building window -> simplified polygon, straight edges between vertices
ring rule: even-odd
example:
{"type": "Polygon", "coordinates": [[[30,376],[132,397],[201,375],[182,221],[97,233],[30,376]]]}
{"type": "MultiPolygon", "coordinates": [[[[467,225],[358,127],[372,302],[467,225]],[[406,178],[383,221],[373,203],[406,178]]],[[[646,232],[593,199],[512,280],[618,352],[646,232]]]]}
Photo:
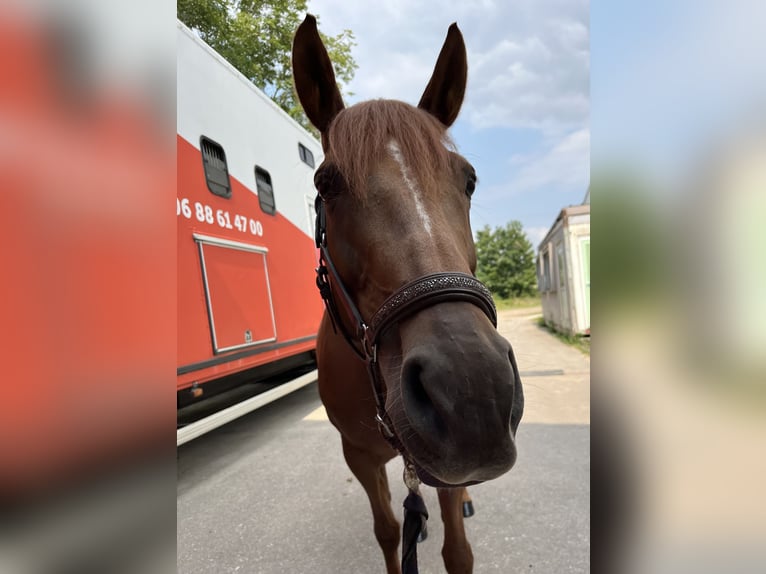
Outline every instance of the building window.
{"type": "Polygon", "coordinates": [[[214,194],[229,199],[231,196],[231,188],[226,159],[222,146],[203,135],[200,139],[200,146],[203,163],[204,173],[209,191],[214,194]]]}
{"type": "Polygon", "coordinates": [[[558,290],[566,290],[566,271],[565,260],[564,247],[563,243],[559,242],[556,246],[557,267],[558,283],[558,290]]]}
{"type": "Polygon", "coordinates": [[[303,144],[299,143],[299,153],[300,159],[310,167],[313,168],[315,167],[314,157],[312,152],[307,148],[303,144]]]}
{"type": "Polygon", "coordinates": [[[255,169],[256,187],[260,206],[263,212],[270,215],[276,215],[276,210],[275,201],[271,177],[267,171],[257,165],[255,169]]]}
{"type": "Polygon", "coordinates": [[[550,250],[547,246],[542,256],[543,258],[543,291],[550,291],[552,286],[551,281],[550,254],[550,250]]]}

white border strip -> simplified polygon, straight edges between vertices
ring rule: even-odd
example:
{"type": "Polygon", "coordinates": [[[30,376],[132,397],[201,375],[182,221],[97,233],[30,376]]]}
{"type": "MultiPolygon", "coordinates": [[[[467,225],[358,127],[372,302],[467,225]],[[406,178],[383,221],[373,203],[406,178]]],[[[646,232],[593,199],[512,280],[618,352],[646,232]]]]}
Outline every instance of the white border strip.
{"type": "Polygon", "coordinates": [[[222,238],[204,235],[194,232],[191,237],[196,241],[217,246],[228,247],[251,252],[264,253],[268,253],[268,248],[264,247],[222,238]]]}
{"type": "Polygon", "coordinates": [[[272,389],[218,412],[177,430],[177,447],[257,409],[317,380],[317,369],[289,381],[272,389]]]}

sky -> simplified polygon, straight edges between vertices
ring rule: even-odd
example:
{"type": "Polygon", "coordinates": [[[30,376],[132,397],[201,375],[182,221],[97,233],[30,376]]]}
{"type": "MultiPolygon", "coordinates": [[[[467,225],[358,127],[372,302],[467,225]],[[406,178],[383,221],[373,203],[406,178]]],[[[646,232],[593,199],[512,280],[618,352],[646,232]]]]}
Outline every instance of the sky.
{"type": "Polygon", "coordinates": [[[468,58],[468,84],[462,111],[450,132],[459,150],[475,167],[480,181],[472,201],[472,224],[474,231],[484,226],[497,227],[519,219],[535,249],[564,206],[582,203],[589,184],[590,149],[589,102],[589,2],[580,0],[444,0],[397,0],[372,3],[341,0],[308,0],[309,11],[319,16],[320,31],[332,36],[347,28],[353,31],[357,43],[352,53],[359,67],[348,89],[355,94],[346,100],[347,105],[373,98],[394,98],[416,105],[429,79],[450,24],[456,21],[464,37],[468,58]]]}
{"type": "Polygon", "coordinates": [[[682,190],[684,181],[691,173],[700,171],[713,155],[720,154],[724,142],[744,131],[754,129],[762,131],[766,126],[766,50],[765,41],[766,3],[755,0],[728,0],[724,2],[700,2],[696,0],[613,2],[604,0],[594,2],[591,12],[592,36],[591,120],[593,169],[612,164],[627,165],[655,184],[662,193],[673,193],[682,190]]]}

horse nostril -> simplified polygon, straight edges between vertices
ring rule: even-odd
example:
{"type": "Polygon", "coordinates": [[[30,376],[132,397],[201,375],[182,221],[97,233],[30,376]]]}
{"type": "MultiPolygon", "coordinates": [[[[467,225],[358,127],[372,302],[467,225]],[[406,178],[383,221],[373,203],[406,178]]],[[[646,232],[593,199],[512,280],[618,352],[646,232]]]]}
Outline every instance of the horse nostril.
{"type": "Polygon", "coordinates": [[[429,406],[430,402],[430,398],[423,385],[421,377],[423,368],[417,360],[409,360],[405,365],[402,380],[404,399],[405,397],[405,406],[409,406],[416,410],[420,410],[429,406]]]}
{"type": "Polygon", "coordinates": [[[422,432],[428,429],[429,434],[435,432],[439,436],[447,431],[446,424],[435,399],[428,391],[428,370],[425,358],[407,358],[403,367],[401,382],[401,391],[404,411],[410,423],[416,431],[422,432]]]}

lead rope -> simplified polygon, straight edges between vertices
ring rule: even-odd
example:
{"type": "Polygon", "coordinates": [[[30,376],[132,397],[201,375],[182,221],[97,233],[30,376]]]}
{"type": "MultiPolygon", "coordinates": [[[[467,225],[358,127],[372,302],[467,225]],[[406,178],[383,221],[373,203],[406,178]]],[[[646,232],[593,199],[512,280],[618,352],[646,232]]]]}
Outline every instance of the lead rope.
{"type": "Polygon", "coordinates": [[[403,480],[408,489],[408,493],[403,503],[404,511],[404,519],[402,531],[402,559],[401,566],[402,574],[418,574],[417,555],[417,542],[425,538],[428,515],[427,509],[419,488],[421,482],[414,467],[398,437],[393,432],[390,418],[384,408],[378,379],[377,344],[371,344],[368,339],[362,339],[362,346],[365,350],[369,377],[372,383],[376,404],[376,419],[381,433],[384,438],[394,450],[399,452],[404,462],[403,480]]]}
{"type": "Polygon", "coordinates": [[[404,518],[402,540],[402,561],[401,566],[402,574],[418,574],[417,555],[417,544],[421,533],[425,531],[428,514],[426,506],[419,489],[420,482],[413,464],[403,454],[404,464],[403,478],[409,492],[403,503],[404,509],[404,518]]]}
{"type": "Polygon", "coordinates": [[[363,339],[362,345],[367,355],[367,361],[368,373],[372,382],[376,405],[376,418],[381,434],[394,450],[399,452],[404,462],[403,480],[408,489],[408,493],[403,503],[404,511],[404,519],[402,531],[402,559],[401,566],[402,574],[418,574],[417,555],[417,543],[425,538],[428,515],[427,509],[419,488],[421,482],[414,467],[398,437],[393,432],[390,418],[383,407],[383,398],[380,393],[378,384],[377,345],[371,345],[363,339]]]}

